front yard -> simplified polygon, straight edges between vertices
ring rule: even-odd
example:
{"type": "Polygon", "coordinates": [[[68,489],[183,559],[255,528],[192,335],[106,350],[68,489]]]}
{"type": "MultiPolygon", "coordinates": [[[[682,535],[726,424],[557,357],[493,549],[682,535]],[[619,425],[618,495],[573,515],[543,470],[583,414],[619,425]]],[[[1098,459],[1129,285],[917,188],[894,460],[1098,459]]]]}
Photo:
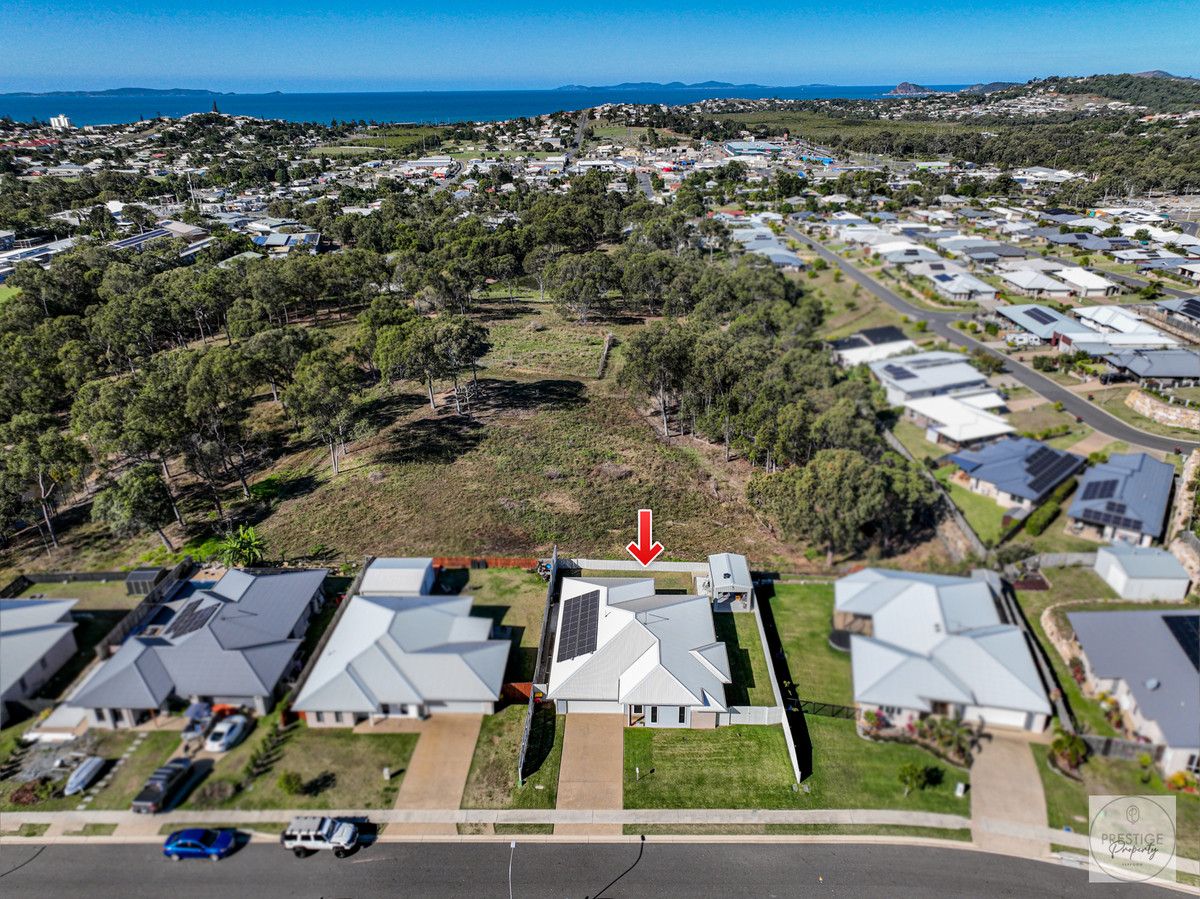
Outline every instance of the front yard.
{"type": "Polygon", "coordinates": [[[527,706],[523,704],[513,704],[492,715],[484,717],[461,803],[461,808],[527,809],[542,809],[555,808],[565,721],[564,716],[555,716],[552,704],[543,705],[535,719],[530,752],[534,758],[541,758],[541,765],[519,787],[517,781],[518,755],[527,706]]]}

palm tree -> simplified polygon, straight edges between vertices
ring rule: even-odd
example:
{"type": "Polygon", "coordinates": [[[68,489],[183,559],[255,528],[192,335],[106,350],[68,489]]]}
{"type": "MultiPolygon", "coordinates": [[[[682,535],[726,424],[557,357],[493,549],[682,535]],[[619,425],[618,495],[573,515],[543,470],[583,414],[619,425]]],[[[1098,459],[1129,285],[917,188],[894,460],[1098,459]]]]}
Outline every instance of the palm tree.
{"type": "Polygon", "coordinates": [[[1054,738],[1051,744],[1051,751],[1055,757],[1072,771],[1078,768],[1086,758],[1088,751],[1088,745],[1079,735],[1066,732],[1060,725],[1056,725],[1054,738]]]}
{"type": "Polygon", "coordinates": [[[219,543],[218,553],[223,563],[230,568],[252,566],[262,561],[265,554],[266,544],[264,539],[253,527],[242,524],[219,543]]]}

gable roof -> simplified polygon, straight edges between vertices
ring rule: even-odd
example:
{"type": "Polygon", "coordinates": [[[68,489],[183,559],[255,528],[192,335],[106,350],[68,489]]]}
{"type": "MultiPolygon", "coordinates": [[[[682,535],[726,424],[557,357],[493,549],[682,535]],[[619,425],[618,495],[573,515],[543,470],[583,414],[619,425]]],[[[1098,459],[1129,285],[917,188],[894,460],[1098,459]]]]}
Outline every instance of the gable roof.
{"type": "Polygon", "coordinates": [[[288,669],[302,641],[291,636],[325,581],[326,569],[299,571],[250,572],[231,569],[217,584],[206,587],[188,585],[163,607],[167,620],[158,625],[158,615],[142,631],[129,638],[114,655],[97,668],[68,699],[72,705],[90,708],[157,708],[170,696],[269,696],[288,669]]]}
{"type": "Polygon", "coordinates": [[[353,596],[295,701],[295,710],[381,713],[383,705],[426,704],[437,702],[490,702],[498,700],[511,644],[508,640],[491,639],[492,619],[470,615],[473,599],[468,596],[353,596]]]}
{"type": "Polygon", "coordinates": [[[852,671],[856,701],[929,711],[933,702],[979,705],[1047,714],[1051,709],[1023,634],[1015,627],[1002,622],[991,583],[979,572],[970,578],[866,568],[835,581],[835,609],[872,618],[872,636],[851,635],[852,671]]]}
{"type": "Polygon", "coordinates": [[[1187,570],[1173,554],[1164,549],[1152,547],[1143,547],[1121,542],[1100,547],[1096,553],[1101,557],[1108,556],[1128,577],[1143,579],[1177,579],[1190,580],[1190,575],[1187,570]]]}
{"type": "Polygon", "coordinates": [[[1105,361],[1116,368],[1127,370],[1139,377],[1150,378],[1200,378],[1200,354],[1188,349],[1136,349],[1112,353],[1105,356],[1105,361]]]}
{"type": "Polygon", "coordinates": [[[872,362],[867,365],[878,379],[887,387],[908,395],[932,391],[947,391],[957,388],[978,387],[986,384],[986,376],[968,362],[963,354],[945,351],[930,351],[886,360],[872,362]]]}
{"type": "Polygon", "coordinates": [[[961,444],[1012,433],[1016,430],[1001,416],[988,412],[974,404],[952,395],[910,399],[904,405],[918,415],[935,423],[932,429],[951,441],[961,444]]]}
{"type": "Polygon", "coordinates": [[[73,631],[76,625],[70,614],[77,600],[0,599],[0,660],[0,695],[5,694],[24,677],[65,634],[73,631]]]}
{"type": "Polygon", "coordinates": [[[1038,503],[1061,483],[1081,468],[1085,461],[1082,457],[1052,448],[1032,439],[1023,437],[1007,437],[974,450],[962,450],[947,457],[973,478],[991,484],[1008,494],[1038,503]]]}
{"type": "Polygon", "coordinates": [[[1162,535],[1175,473],[1174,467],[1142,453],[1114,454],[1107,461],[1093,466],[1083,476],[1068,512],[1068,516],[1099,526],[1109,525],[1157,538],[1162,535]]]}
{"type": "MultiPolygon", "coordinates": [[[[724,686],[733,680],[726,645],[716,640],[711,607],[708,597],[655,593],[652,578],[565,578],[562,587],[562,601],[596,592],[598,596],[595,649],[568,659],[552,659],[547,695],[550,699],[603,701],[630,704],[693,706],[719,711],[726,709],[724,686]]],[[[560,645],[564,620],[560,614],[555,645],[560,645]]]]}

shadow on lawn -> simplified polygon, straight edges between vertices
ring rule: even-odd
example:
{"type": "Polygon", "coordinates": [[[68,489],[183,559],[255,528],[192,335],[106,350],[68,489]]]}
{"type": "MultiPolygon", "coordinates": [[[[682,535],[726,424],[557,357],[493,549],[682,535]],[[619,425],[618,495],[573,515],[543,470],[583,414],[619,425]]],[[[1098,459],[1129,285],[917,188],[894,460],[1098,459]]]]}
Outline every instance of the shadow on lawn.
{"type": "Polygon", "coordinates": [[[571,409],[581,407],[586,401],[584,386],[581,382],[567,379],[545,379],[529,382],[504,379],[485,378],[480,380],[480,392],[473,402],[473,413],[482,414],[540,409],[571,409]]]}
{"type": "Polygon", "coordinates": [[[777,628],[770,602],[775,594],[773,581],[756,586],[756,594],[770,655],[769,662],[774,668],[777,680],[780,686],[787,724],[792,734],[802,781],[814,774],[814,752],[804,713],[800,710],[799,699],[777,628]]]}
{"type": "Polygon", "coordinates": [[[420,419],[405,426],[390,435],[388,447],[377,457],[378,462],[395,464],[416,463],[450,463],[477,447],[483,438],[483,425],[477,421],[466,417],[451,414],[437,417],[420,419]]]}

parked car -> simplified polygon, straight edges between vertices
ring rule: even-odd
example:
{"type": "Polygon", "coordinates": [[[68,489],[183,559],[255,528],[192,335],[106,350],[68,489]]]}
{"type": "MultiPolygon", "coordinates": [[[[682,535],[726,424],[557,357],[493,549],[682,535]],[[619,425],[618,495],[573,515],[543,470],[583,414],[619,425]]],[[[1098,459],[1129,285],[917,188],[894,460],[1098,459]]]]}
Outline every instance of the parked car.
{"type": "Polygon", "coordinates": [[[186,781],[191,770],[191,762],[185,758],[176,758],[156,770],[147,780],[144,786],[131,803],[131,810],[136,813],[153,814],[163,810],[171,798],[186,781]]]}
{"type": "Polygon", "coordinates": [[[336,858],[344,858],[355,848],[359,839],[359,832],[355,824],[334,818],[313,816],[301,816],[293,819],[281,835],[280,842],[285,849],[290,849],[297,858],[302,858],[321,850],[331,850],[336,858]]]}
{"type": "Polygon", "coordinates": [[[172,833],[165,841],[163,847],[163,855],[175,861],[187,858],[206,858],[213,861],[219,861],[228,855],[236,844],[237,831],[230,829],[211,829],[191,828],[172,833]]]}
{"type": "Polygon", "coordinates": [[[209,733],[204,745],[205,752],[225,752],[237,745],[247,733],[249,725],[249,720],[245,715],[236,714],[220,720],[209,733]]]}

